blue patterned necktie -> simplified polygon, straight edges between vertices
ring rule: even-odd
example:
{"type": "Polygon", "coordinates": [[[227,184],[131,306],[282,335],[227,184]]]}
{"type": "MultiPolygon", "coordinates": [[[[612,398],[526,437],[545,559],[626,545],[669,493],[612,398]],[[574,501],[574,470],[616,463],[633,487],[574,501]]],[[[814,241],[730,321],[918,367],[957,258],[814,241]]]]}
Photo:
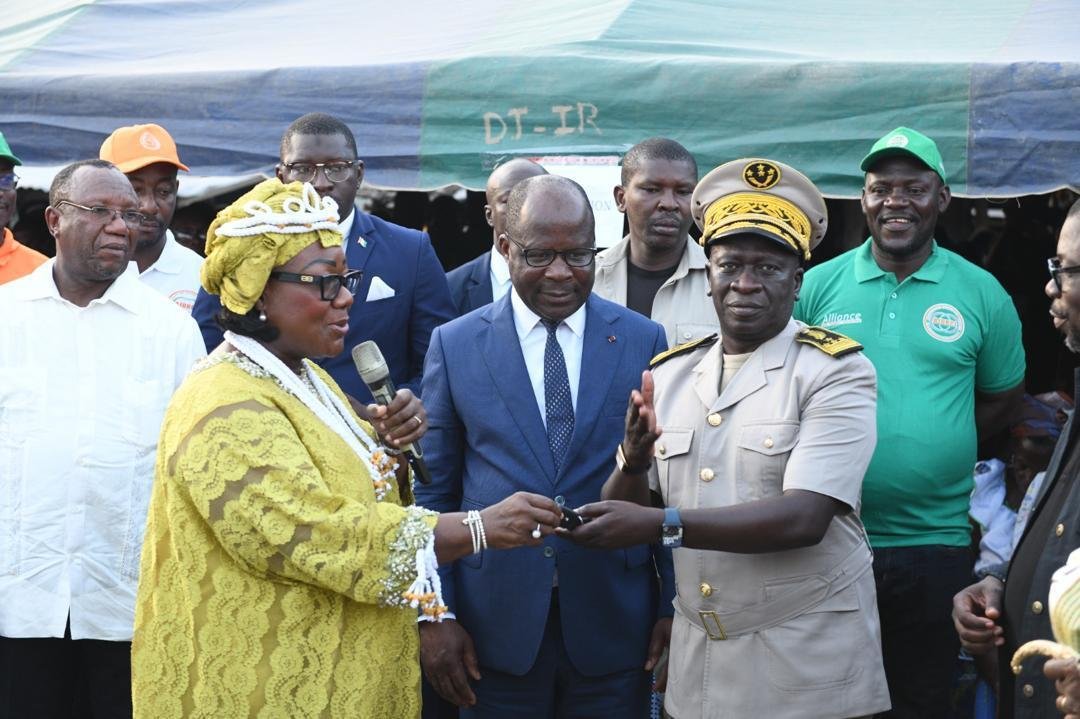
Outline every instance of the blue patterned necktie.
{"type": "Polygon", "coordinates": [[[555,333],[560,322],[541,319],[547,331],[544,360],[545,414],[548,439],[557,475],[560,471],[574,428],[574,412],[564,355],[555,333]]]}

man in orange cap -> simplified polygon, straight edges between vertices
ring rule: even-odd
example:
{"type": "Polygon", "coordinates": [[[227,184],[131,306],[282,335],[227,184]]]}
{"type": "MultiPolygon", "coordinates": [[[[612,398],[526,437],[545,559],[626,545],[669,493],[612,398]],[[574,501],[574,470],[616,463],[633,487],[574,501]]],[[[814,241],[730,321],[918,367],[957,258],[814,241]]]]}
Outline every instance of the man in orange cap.
{"type": "Polygon", "coordinates": [[[0,285],[30,273],[47,259],[44,255],[18,242],[7,226],[16,208],[16,190],[19,178],[14,174],[14,166],[23,164],[13,153],[2,133],[0,133],[0,285]]]}
{"type": "Polygon", "coordinates": [[[186,312],[191,311],[199,286],[199,273],[202,257],[179,244],[168,229],[177,206],[178,170],[188,171],[188,167],[180,161],[174,140],[164,128],[154,123],[117,128],[101,145],[99,158],[111,162],[127,176],[139,199],[139,210],[148,220],[132,231],[136,241],[134,258],[140,273],[140,280],[166,296],[186,312]]]}

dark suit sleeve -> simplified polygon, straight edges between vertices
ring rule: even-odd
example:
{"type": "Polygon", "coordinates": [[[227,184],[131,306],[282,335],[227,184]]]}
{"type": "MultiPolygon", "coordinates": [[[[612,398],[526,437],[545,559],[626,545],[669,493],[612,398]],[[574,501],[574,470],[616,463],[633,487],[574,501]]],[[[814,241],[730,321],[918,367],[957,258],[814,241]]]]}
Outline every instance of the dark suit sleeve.
{"type": "MultiPolygon", "coordinates": [[[[432,478],[430,485],[416,483],[415,488],[416,504],[440,512],[455,512],[460,510],[462,501],[462,475],[464,444],[464,428],[458,415],[450,392],[449,379],[440,331],[437,327],[432,336],[423,375],[422,387],[429,428],[422,441],[424,456],[432,478]]],[[[455,604],[453,563],[439,567],[444,599],[453,612],[455,604]]]]}
{"type": "Polygon", "coordinates": [[[221,309],[221,304],[218,296],[207,292],[204,288],[200,288],[192,310],[192,315],[198,325],[205,344],[207,353],[212,352],[223,340],[223,331],[217,322],[216,318],[221,309]]]}
{"type": "Polygon", "coordinates": [[[426,353],[433,330],[456,315],[445,275],[426,233],[424,232],[418,257],[412,308],[410,315],[409,340],[409,379],[404,385],[416,394],[420,393],[426,353]]]}
{"type": "MultiPolygon", "coordinates": [[[[660,579],[660,600],[657,610],[657,618],[672,617],[674,613],[673,601],[675,596],[676,590],[673,561],[671,550],[664,547],[658,543],[650,546],[657,573],[660,579]]],[[[657,326],[658,331],[652,351],[652,356],[654,357],[667,349],[666,335],[662,326],[657,326]]]]}
{"type": "Polygon", "coordinates": [[[463,265],[445,274],[453,306],[457,317],[466,313],[465,309],[466,295],[466,284],[468,277],[468,265],[463,265]]]}

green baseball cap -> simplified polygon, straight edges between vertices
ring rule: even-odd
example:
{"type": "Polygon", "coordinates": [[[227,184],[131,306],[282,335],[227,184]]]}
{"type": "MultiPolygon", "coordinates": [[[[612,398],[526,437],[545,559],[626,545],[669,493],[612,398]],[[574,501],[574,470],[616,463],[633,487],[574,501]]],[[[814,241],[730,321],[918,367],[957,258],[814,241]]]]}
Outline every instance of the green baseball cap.
{"type": "Polygon", "coordinates": [[[915,158],[939,175],[943,183],[947,184],[946,174],[941,155],[935,142],[924,134],[906,127],[898,127],[878,140],[861,162],[860,167],[864,172],[870,171],[871,167],[879,160],[887,156],[907,155],[915,158]]]}
{"type": "Polygon", "coordinates": [[[21,165],[22,163],[20,159],[12,153],[11,149],[2,132],[0,132],[0,158],[9,160],[14,165],[21,165]]]}

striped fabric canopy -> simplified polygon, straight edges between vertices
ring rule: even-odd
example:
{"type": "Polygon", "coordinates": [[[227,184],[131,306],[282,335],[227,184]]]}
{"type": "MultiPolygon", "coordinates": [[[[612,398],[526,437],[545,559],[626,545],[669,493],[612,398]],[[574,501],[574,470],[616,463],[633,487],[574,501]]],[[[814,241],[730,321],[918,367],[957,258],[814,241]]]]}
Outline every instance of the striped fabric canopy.
{"type": "Polygon", "coordinates": [[[358,0],[21,0],[7,4],[0,25],[0,129],[28,165],[54,166],[95,154],[102,139],[116,126],[155,121],[170,130],[195,175],[233,176],[272,171],[282,130],[300,114],[317,110],[340,116],[355,130],[370,184],[399,188],[427,188],[453,183],[480,188],[494,164],[507,156],[617,155],[648,135],[672,136],[694,152],[703,170],[745,155],[777,158],[806,172],[830,197],[856,197],[862,182],[858,162],[874,140],[899,124],[916,128],[938,140],[955,195],[1006,196],[1080,186],[1080,17],[1075,0],[919,0],[890,4],[829,0],[548,0],[536,3],[422,0],[387,4],[358,0]]]}

